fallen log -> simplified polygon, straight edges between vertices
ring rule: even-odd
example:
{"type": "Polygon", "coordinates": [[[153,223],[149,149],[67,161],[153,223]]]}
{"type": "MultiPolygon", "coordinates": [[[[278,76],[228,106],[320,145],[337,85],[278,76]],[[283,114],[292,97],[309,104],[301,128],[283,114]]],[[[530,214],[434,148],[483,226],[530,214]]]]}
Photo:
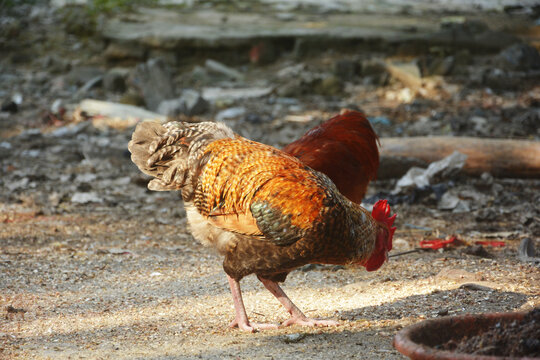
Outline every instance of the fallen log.
{"type": "Polygon", "coordinates": [[[379,179],[402,177],[410,167],[415,166],[425,167],[429,163],[439,160],[457,151],[468,155],[463,171],[470,175],[479,175],[486,171],[497,177],[524,178],[540,178],[540,141],[506,139],[490,139],[467,137],[449,137],[441,136],[435,137],[381,138],[381,163],[378,174],[379,179]]]}

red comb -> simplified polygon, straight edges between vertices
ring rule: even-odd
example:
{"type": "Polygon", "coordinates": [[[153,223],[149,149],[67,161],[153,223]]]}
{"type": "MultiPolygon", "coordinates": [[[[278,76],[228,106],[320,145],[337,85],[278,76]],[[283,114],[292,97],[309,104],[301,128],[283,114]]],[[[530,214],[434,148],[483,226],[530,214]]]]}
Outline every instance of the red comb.
{"type": "Polygon", "coordinates": [[[387,225],[389,230],[389,246],[388,251],[391,250],[392,246],[391,240],[396,229],[396,227],[392,227],[393,224],[397,215],[395,214],[391,216],[391,209],[389,205],[387,200],[379,200],[373,205],[372,215],[374,219],[387,225]]]}

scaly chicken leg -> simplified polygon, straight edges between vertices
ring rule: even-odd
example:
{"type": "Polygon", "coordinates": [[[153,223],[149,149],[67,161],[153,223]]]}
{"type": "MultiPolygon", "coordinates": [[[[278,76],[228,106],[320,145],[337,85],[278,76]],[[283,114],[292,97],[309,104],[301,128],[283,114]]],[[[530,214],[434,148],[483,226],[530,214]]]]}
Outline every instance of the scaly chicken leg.
{"type": "Polygon", "coordinates": [[[291,318],[284,322],[283,325],[288,326],[295,324],[303,326],[336,326],[340,324],[336,321],[330,320],[323,320],[313,319],[306,317],[304,313],[294,304],[279,285],[277,282],[259,277],[259,279],[268,290],[274,295],[290,314],[291,318]]]}
{"type": "Polygon", "coordinates": [[[232,321],[229,326],[232,327],[237,327],[242,330],[252,332],[254,332],[259,329],[263,330],[266,329],[277,329],[279,325],[273,324],[267,324],[251,323],[249,322],[243,301],[239,282],[228,275],[227,276],[232,295],[236,314],[235,320],[232,321]]]}

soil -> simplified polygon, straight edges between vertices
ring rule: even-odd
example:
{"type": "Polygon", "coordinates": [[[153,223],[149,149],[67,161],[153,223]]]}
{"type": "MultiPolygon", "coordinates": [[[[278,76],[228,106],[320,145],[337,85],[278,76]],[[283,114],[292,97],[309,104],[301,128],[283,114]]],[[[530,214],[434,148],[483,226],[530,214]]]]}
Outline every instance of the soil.
{"type": "Polygon", "coordinates": [[[497,323],[476,336],[465,337],[458,341],[453,340],[436,347],[439,349],[451,351],[459,353],[498,356],[503,357],[521,357],[536,358],[540,357],[540,308],[537,308],[526,314],[522,321],[502,322],[497,323]]]}

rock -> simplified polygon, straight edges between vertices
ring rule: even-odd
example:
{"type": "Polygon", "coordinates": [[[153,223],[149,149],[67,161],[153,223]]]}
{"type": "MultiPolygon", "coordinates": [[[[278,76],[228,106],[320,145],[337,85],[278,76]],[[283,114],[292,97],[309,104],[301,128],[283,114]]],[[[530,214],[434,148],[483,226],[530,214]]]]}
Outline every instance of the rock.
{"type": "Polygon", "coordinates": [[[102,101],[90,99],[87,99],[82,101],[79,105],[80,110],[91,116],[99,116],[107,118],[112,118],[130,120],[132,119],[137,120],[151,119],[164,121],[165,117],[153,112],[148,111],[144,109],[129,105],[102,101]]]}
{"type": "Polygon", "coordinates": [[[262,87],[240,88],[234,88],[230,89],[214,87],[207,87],[202,89],[202,97],[207,100],[211,102],[215,102],[219,100],[237,100],[263,97],[268,95],[273,92],[273,87],[262,87]]]}
{"type": "Polygon", "coordinates": [[[474,129],[478,134],[482,135],[486,135],[487,131],[487,128],[486,128],[488,121],[486,118],[478,116],[474,116],[469,119],[469,121],[474,125],[474,129]]]}
{"type": "Polygon", "coordinates": [[[501,52],[498,56],[498,62],[504,69],[526,71],[536,69],[540,69],[540,54],[536,48],[523,43],[519,43],[508,47],[501,52]]]}
{"type": "Polygon", "coordinates": [[[16,181],[5,181],[4,184],[5,188],[12,192],[20,188],[27,189],[30,181],[28,177],[24,177],[16,181]]]}
{"type": "Polygon", "coordinates": [[[107,60],[122,60],[129,59],[140,60],[144,59],[145,55],[145,51],[143,47],[139,44],[134,42],[111,42],[105,50],[104,55],[107,60]]]}
{"type": "Polygon", "coordinates": [[[175,87],[172,78],[171,72],[167,65],[160,59],[150,59],[145,63],[137,65],[131,77],[133,83],[141,92],[146,104],[147,108],[153,111],[157,110],[158,106],[162,101],[175,98],[175,87]]]}
{"type": "Polygon", "coordinates": [[[438,209],[443,210],[452,210],[456,208],[460,200],[457,196],[454,195],[449,192],[446,192],[441,198],[439,202],[438,203],[438,209]]]}
{"type": "Polygon", "coordinates": [[[521,240],[518,250],[518,256],[521,262],[533,262],[540,263],[540,257],[537,257],[536,251],[535,249],[534,240],[530,238],[525,238],[521,240]]]}
{"type": "Polygon", "coordinates": [[[2,141],[1,143],[0,141],[0,149],[9,150],[13,149],[12,148],[12,147],[11,143],[10,143],[6,141],[2,141]]]}
{"type": "Polygon", "coordinates": [[[162,101],[158,107],[157,112],[163,115],[172,117],[182,114],[189,115],[187,116],[199,115],[207,111],[209,107],[209,103],[195,90],[184,90],[181,97],[177,99],[166,100],[162,101]]]}
{"type": "Polygon", "coordinates": [[[483,172],[480,177],[481,184],[485,186],[489,186],[493,185],[494,181],[494,177],[488,172],[483,172]]]}
{"type": "Polygon", "coordinates": [[[240,73],[240,72],[214,60],[208,59],[207,59],[205,63],[205,67],[214,72],[224,75],[230,79],[240,81],[244,79],[244,75],[240,73]]]}
{"type": "Polygon", "coordinates": [[[123,68],[112,68],[104,75],[103,80],[103,85],[106,90],[117,93],[121,93],[125,92],[127,87],[126,84],[126,80],[129,74],[129,69],[123,68]]]}
{"type": "Polygon", "coordinates": [[[246,108],[242,107],[232,107],[234,108],[229,108],[221,111],[215,116],[216,121],[224,121],[222,120],[237,118],[244,115],[246,112],[246,108]]]}
{"type": "Polygon", "coordinates": [[[95,203],[99,203],[103,202],[103,199],[98,196],[97,193],[93,192],[76,192],[71,198],[71,202],[76,203],[83,204],[95,202],[95,203]]]}
{"type": "Polygon", "coordinates": [[[304,333],[293,333],[295,334],[290,334],[286,335],[283,337],[283,341],[288,344],[291,343],[297,343],[304,339],[306,336],[306,334],[304,333]]]}
{"type": "Polygon", "coordinates": [[[54,114],[59,114],[64,111],[65,111],[64,104],[62,99],[57,99],[51,104],[50,109],[51,113],[54,114]]]}

